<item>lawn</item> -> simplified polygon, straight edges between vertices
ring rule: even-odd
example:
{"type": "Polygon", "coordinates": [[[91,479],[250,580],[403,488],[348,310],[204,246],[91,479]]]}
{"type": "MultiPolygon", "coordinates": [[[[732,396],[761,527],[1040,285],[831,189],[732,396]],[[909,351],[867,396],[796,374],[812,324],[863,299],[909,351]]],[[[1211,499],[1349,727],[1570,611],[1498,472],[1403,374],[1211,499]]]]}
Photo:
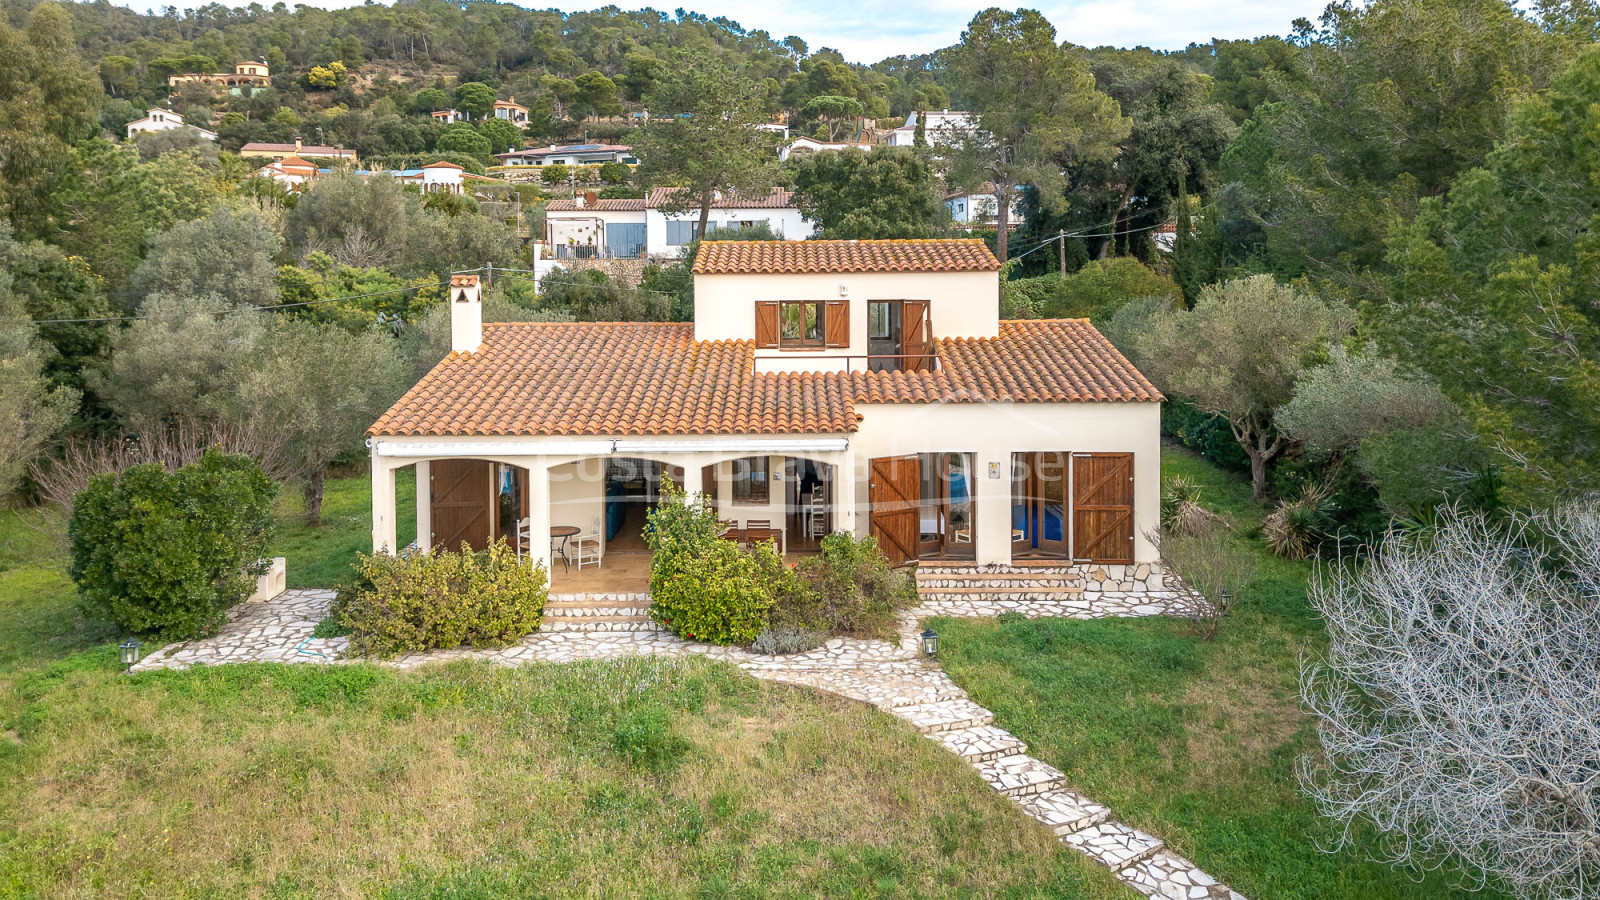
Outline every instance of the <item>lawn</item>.
{"type": "MultiPolygon", "coordinates": [[[[277,536],[269,553],[286,557],[288,586],[293,588],[334,587],[346,578],[358,552],[367,554],[372,548],[371,499],[370,479],[364,474],[355,477],[331,478],[326,482],[322,522],[315,527],[304,524],[302,500],[298,492],[288,488],[280,492],[275,509],[278,525],[277,536]]],[[[414,468],[409,467],[396,471],[398,542],[403,547],[414,541],[416,526],[415,511],[416,489],[414,468]]]]}
{"type": "Polygon", "coordinates": [[[1070,783],[1251,898],[1384,898],[1495,897],[1491,892],[1453,891],[1456,881],[1436,874],[1422,881],[1370,858],[1381,851],[1370,834],[1335,854],[1318,850],[1335,844],[1337,836],[1299,791],[1295,775],[1296,760],[1315,749],[1315,738],[1297,700],[1298,660],[1325,640],[1305,594],[1312,564],[1277,559],[1253,535],[1263,512],[1244,479],[1236,479],[1181,449],[1168,447],[1162,461],[1165,475],[1183,474],[1202,485],[1204,504],[1228,518],[1242,533],[1237,540],[1257,557],[1255,577],[1212,644],[1196,638],[1192,626],[1175,620],[1038,620],[1000,624],[992,620],[937,620],[942,664],[976,701],[996,712],[996,722],[1028,742],[1034,755],[1065,771],[1070,783]]]}
{"type": "MultiPolygon", "coordinates": [[[[976,779],[970,768],[892,717],[853,702],[749,678],[731,666],[696,657],[503,668],[480,662],[402,672],[365,664],[332,667],[255,664],[124,676],[116,662],[115,635],[78,618],[59,547],[32,512],[0,512],[0,897],[492,897],[582,894],[649,897],[886,896],[1122,898],[1130,895],[1105,870],[1062,846],[976,779]]],[[[332,584],[368,539],[364,478],[329,483],[327,522],[317,530],[286,522],[276,552],[288,554],[295,584],[332,584]]]]}

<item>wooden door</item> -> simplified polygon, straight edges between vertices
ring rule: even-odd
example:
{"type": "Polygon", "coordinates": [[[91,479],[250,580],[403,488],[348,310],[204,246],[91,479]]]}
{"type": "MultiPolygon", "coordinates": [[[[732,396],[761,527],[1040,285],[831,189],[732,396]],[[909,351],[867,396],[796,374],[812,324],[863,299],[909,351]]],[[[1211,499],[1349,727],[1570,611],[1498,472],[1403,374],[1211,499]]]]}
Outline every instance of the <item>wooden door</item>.
{"type": "Polygon", "coordinates": [[[490,463],[482,460],[452,460],[433,460],[430,468],[432,477],[431,510],[434,547],[456,551],[464,541],[474,550],[483,550],[488,546],[491,529],[491,507],[493,502],[490,463]]]}
{"type": "Polygon", "coordinates": [[[917,455],[900,457],[875,458],[870,461],[869,497],[870,513],[870,532],[887,558],[894,564],[905,563],[918,555],[919,523],[920,464],[917,455]]]}
{"type": "Polygon", "coordinates": [[[1133,455],[1128,453],[1098,453],[1094,454],[1074,454],[1072,458],[1074,558],[1105,563],[1129,563],[1133,561],[1134,537],[1133,514],[1133,455]]]}
{"type": "Polygon", "coordinates": [[[904,355],[902,371],[924,371],[931,368],[930,354],[932,349],[931,323],[929,316],[929,302],[925,300],[907,300],[902,303],[902,351],[904,355]]]}

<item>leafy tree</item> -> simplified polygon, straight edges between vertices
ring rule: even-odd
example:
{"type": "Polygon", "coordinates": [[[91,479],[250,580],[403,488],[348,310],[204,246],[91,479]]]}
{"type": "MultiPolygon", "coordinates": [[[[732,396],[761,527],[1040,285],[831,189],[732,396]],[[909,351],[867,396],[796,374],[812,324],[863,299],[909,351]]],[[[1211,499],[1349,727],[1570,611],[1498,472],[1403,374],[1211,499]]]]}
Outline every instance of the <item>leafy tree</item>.
{"type": "Polygon", "coordinates": [[[278,319],[254,369],[244,376],[239,390],[253,414],[273,424],[287,441],[289,457],[301,478],[306,522],[320,523],[326,470],[338,456],[359,447],[363,431],[406,390],[406,370],[393,339],[387,333],[375,329],[357,335],[336,327],[293,319],[278,319]]]}
{"type": "Polygon", "coordinates": [[[1369,333],[1390,353],[1413,362],[1436,377],[1447,394],[1460,403],[1482,439],[1507,465],[1504,472],[1508,494],[1526,503],[1544,505],[1574,491],[1600,488],[1600,306],[1600,243],[1594,235],[1600,221],[1592,203],[1592,178],[1600,157],[1592,140],[1592,111],[1600,100],[1600,49],[1586,49],[1545,94],[1524,99],[1513,109],[1507,138],[1490,154],[1484,167],[1462,175],[1445,201],[1427,201],[1413,220],[1391,229],[1385,296],[1364,308],[1369,333]]]}
{"type": "Polygon", "coordinates": [[[540,308],[547,311],[564,314],[577,321],[668,321],[671,311],[671,298],[655,293],[640,290],[599,270],[568,271],[564,269],[554,269],[539,282],[540,308]]]}
{"type": "Polygon", "coordinates": [[[1130,127],[1110,98],[1096,89],[1093,75],[1081,56],[1056,46],[1054,27],[1036,11],[990,9],[976,15],[963,34],[961,44],[949,51],[949,74],[975,119],[975,130],[962,136],[952,156],[952,181],[971,187],[985,181],[994,183],[998,205],[997,254],[1003,263],[1006,259],[1011,204],[1018,184],[1033,184],[1052,207],[1063,186],[1059,156],[1067,153],[1084,160],[1109,158],[1130,127]]]}
{"type": "Polygon", "coordinates": [[[1281,37],[1267,36],[1249,40],[1218,41],[1214,43],[1215,64],[1211,73],[1211,99],[1225,107],[1233,121],[1241,124],[1252,116],[1257,108],[1265,102],[1284,99],[1304,87],[1306,80],[1303,57],[1296,46],[1281,37]]]}
{"type": "Polygon", "coordinates": [[[577,77],[574,81],[578,94],[578,100],[582,107],[594,116],[608,116],[620,114],[622,108],[617,96],[617,86],[612,80],[599,71],[592,70],[577,77]]]}
{"type": "Polygon", "coordinates": [[[146,637],[190,639],[213,633],[225,620],[227,610],[247,598],[255,583],[248,573],[265,554],[271,532],[274,485],[248,457],[208,450],[198,461],[171,473],[158,463],[136,465],[122,472],[100,475],[76,498],[69,526],[72,548],[71,573],[86,615],[146,637]]]}
{"type": "Polygon", "coordinates": [[[290,251],[300,258],[315,252],[326,252],[341,263],[357,267],[395,265],[403,260],[420,200],[413,194],[407,194],[399,183],[388,177],[367,178],[341,171],[317,180],[303,192],[285,220],[284,235],[290,251]]]}
{"type": "Polygon", "coordinates": [[[821,237],[833,239],[930,238],[949,215],[942,200],[939,182],[929,161],[911,148],[877,147],[871,153],[855,150],[815,154],[801,158],[792,164],[790,174],[795,204],[809,219],[819,224],[821,237]]]}
{"type": "Polygon", "coordinates": [[[1092,261],[1075,272],[1055,282],[1042,312],[1045,317],[1093,318],[1099,320],[1111,316],[1128,300],[1155,298],[1177,302],[1182,299],[1181,289],[1169,277],[1156,273],[1135,259],[1126,256],[1092,261]]]}
{"type": "Polygon", "coordinates": [[[655,89],[661,61],[652,54],[640,51],[627,53],[624,59],[626,70],[620,82],[625,98],[631,101],[640,101],[655,89]]]}
{"type": "Polygon", "coordinates": [[[455,108],[462,110],[474,118],[482,119],[491,115],[497,96],[493,88],[480,82],[467,82],[458,86],[455,92],[455,108]]]}
{"type": "Polygon", "coordinates": [[[84,372],[101,365],[107,352],[113,323],[107,320],[116,315],[106,297],[102,281],[92,273],[84,259],[67,257],[57,248],[39,241],[20,241],[13,239],[10,226],[0,221],[0,271],[10,276],[8,292],[26,315],[39,323],[35,332],[43,357],[44,371],[51,385],[79,391],[84,387],[84,372]]]}
{"type": "Polygon", "coordinates": [[[776,160],[770,135],[753,127],[766,121],[762,86],[715,60],[702,56],[680,54],[674,57],[647,102],[655,117],[637,142],[644,178],[670,180],[683,187],[662,210],[669,213],[699,209],[697,233],[704,233],[712,205],[723,192],[763,194],[772,182],[776,160]]]}
{"type": "Polygon", "coordinates": [[[133,432],[159,432],[178,426],[203,428],[216,423],[237,422],[243,415],[238,383],[253,356],[259,352],[266,335],[265,314],[229,301],[215,294],[173,295],[157,293],[146,297],[141,309],[142,317],[113,337],[110,360],[104,371],[91,374],[91,385],[124,428],[133,432]]]}
{"type": "Polygon", "coordinates": [[[491,153],[502,153],[523,148],[524,144],[522,132],[517,126],[506,120],[491,117],[480,124],[478,130],[487,139],[491,153]]]}
{"type": "Polygon", "coordinates": [[[485,163],[491,161],[494,148],[489,138],[466,123],[454,123],[445,129],[436,142],[435,147],[439,152],[458,153],[470,155],[485,163]]]}
{"type": "Polygon", "coordinates": [[[435,87],[429,87],[418,92],[415,99],[415,105],[418,110],[427,113],[451,108],[451,95],[442,89],[435,87]]]}
{"type": "Polygon", "coordinates": [[[12,275],[0,270],[0,500],[7,499],[17,486],[26,466],[68,422],[78,407],[80,394],[72,388],[52,384],[45,373],[45,360],[50,346],[38,339],[36,327],[28,317],[24,303],[11,292],[12,275]]]}
{"type": "Polygon", "coordinates": [[[80,62],[73,38],[72,16],[65,5],[43,2],[33,7],[24,32],[0,21],[0,209],[23,238],[43,238],[51,234],[65,214],[57,203],[72,167],[70,145],[95,133],[101,88],[80,62]]]}
{"type": "Polygon", "coordinates": [[[1303,372],[1297,380],[1293,398],[1275,413],[1275,424],[1288,438],[1303,443],[1312,453],[1325,454],[1355,451],[1368,437],[1388,431],[1419,429],[1455,417],[1455,408],[1430,378],[1401,371],[1395,360],[1382,356],[1374,344],[1366,347],[1363,354],[1353,354],[1337,344],[1329,349],[1328,362],[1303,372]]]}
{"type": "Polygon", "coordinates": [[[614,161],[609,161],[601,165],[598,170],[598,176],[602,182],[611,185],[622,185],[628,181],[632,173],[627,165],[614,161]]]}
{"type": "Polygon", "coordinates": [[[276,267],[274,260],[282,241],[270,222],[255,208],[226,204],[214,208],[207,216],[180,224],[151,238],[148,254],[131,279],[129,293],[137,299],[156,292],[178,295],[216,294],[233,304],[270,305],[276,301],[276,267]]]}
{"type": "Polygon", "coordinates": [[[1295,385],[1309,357],[1350,330],[1351,318],[1343,307],[1277,283],[1270,276],[1255,276],[1206,288],[1192,310],[1173,309],[1170,304],[1152,310],[1149,304],[1128,304],[1118,314],[1111,332],[1125,336],[1121,348],[1168,395],[1188,401],[1201,410],[1226,418],[1238,443],[1250,459],[1253,490],[1258,499],[1267,494],[1267,464],[1284,449],[1286,438],[1274,425],[1274,413],[1293,398],[1295,385]]]}
{"type": "Polygon", "coordinates": [[[306,77],[307,83],[312,88],[332,90],[341,86],[349,79],[349,72],[343,62],[336,60],[325,66],[315,66],[310,69],[306,77]]]}
{"type": "Polygon", "coordinates": [[[822,121],[826,127],[827,140],[835,142],[838,138],[838,129],[848,121],[859,121],[864,112],[864,108],[860,101],[850,97],[843,97],[832,95],[823,95],[810,99],[801,110],[801,114],[805,119],[822,121]]]}
{"type": "Polygon", "coordinates": [[[164,153],[175,151],[186,151],[202,162],[213,163],[219,158],[216,143],[202,136],[196,128],[186,125],[180,128],[138,134],[134,141],[142,160],[148,161],[164,153]]]}

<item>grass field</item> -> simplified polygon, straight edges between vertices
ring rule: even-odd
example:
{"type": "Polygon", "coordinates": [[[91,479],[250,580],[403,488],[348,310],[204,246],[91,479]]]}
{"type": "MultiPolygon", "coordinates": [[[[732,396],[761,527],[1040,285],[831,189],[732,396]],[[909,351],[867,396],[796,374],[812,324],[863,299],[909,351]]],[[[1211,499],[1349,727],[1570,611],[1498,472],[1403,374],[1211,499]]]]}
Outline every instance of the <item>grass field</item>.
{"type": "Polygon", "coordinates": [[[1182,450],[1167,448],[1164,474],[1182,474],[1202,485],[1202,503],[1226,516],[1242,533],[1237,541],[1256,556],[1255,578],[1213,644],[1199,640],[1186,623],[1170,620],[1040,620],[1001,624],[988,620],[937,620],[942,665],[1005,727],[1029,743],[1032,754],[1063,770],[1073,785],[1113,809],[1124,820],[1158,835],[1202,867],[1251,898],[1435,898],[1470,895],[1439,874],[1422,881],[1369,858],[1377,849],[1369,834],[1335,855],[1319,851],[1337,838],[1298,789],[1294,769],[1298,757],[1315,749],[1315,738],[1297,700],[1298,660],[1324,640],[1305,595],[1312,564],[1276,559],[1253,534],[1263,513],[1247,485],[1182,450]]]}
{"type": "MultiPolygon", "coordinates": [[[[512,897],[584,894],[625,897],[1056,897],[1098,900],[1128,896],[1107,872],[1059,844],[977,780],[969,768],[893,718],[855,703],[751,679],[729,666],[697,658],[501,668],[476,662],[402,673],[374,666],[236,666],[124,676],[115,661],[115,634],[80,621],[57,542],[36,527],[38,513],[0,512],[0,897],[512,897]]],[[[365,478],[329,482],[327,520],[318,530],[287,522],[277,545],[296,584],[331,584],[368,539],[365,478]]],[[[291,520],[298,507],[290,497],[279,511],[291,520]]]]}

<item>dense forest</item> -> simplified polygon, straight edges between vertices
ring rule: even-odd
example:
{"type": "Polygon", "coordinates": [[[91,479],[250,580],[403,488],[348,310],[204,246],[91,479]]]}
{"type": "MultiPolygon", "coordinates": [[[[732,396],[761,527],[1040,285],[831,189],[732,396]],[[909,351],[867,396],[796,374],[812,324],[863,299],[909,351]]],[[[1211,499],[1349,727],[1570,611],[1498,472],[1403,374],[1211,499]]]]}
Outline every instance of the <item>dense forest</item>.
{"type": "MultiPolygon", "coordinates": [[[[305,392],[371,391],[342,425],[307,434],[298,473],[321,478],[329,442],[340,443],[438,350],[438,322],[428,319],[441,277],[486,262],[516,268],[528,252],[502,223],[378,179],[326,178],[300,196],[284,196],[234,153],[247,141],[293,141],[355,148],[365,161],[411,165],[428,155],[484,171],[503,147],[584,138],[636,145],[644,165],[607,177],[607,190],[633,196],[650,184],[679,184],[698,198],[723,189],[785,182],[827,238],[925,237],[953,233],[942,219],[945,191],[987,183],[1019,198],[1023,221],[988,233],[1005,265],[1007,316],[1090,316],[1169,393],[1168,431],[1219,461],[1252,472],[1259,493],[1281,497],[1283,518],[1321,542],[1373,536],[1395,516],[1423,518],[1441,503],[1536,506],[1569,491],[1600,487],[1600,283],[1593,237],[1596,162],[1588,111],[1600,98],[1599,13],[1584,0],[1391,0],[1331,4],[1317,21],[1285,22],[1285,36],[1197,43],[1177,52],[1079,46],[1032,11],[978,13],[959,43],[936,53],[855,64],[831,49],[687,12],[600,10],[565,14],[494,2],[373,4],[333,11],[277,4],[140,14],[110,3],[8,2],[0,28],[0,305],[11,328],[0,351],[30,364],[13,368],[5,402],[16,444],[0,455],[0,488],[38,491],[39,459],[62,453],[63,438],[226,420],[283,403],[290,380],[267,377],[283,328],[313,328],[321,341],[371,341],[346,379],[300,385],[305,392]],[[786,166],[739,128],[694,133],[694,121],[785,122],[798,134],[867,138],[923,109],[968,109],[984,137],[949,150],[831,154],[786,166]],[[219,133],[218,143],[121,138],[125,124],[164,104],[219,133]],[[172,74],[226,70],[242,59],[269,63],[271,86],[232,92],[167,83],[172,74]],[[511,96],[531,110],[525,129],[494,120],[439,125],[429,113],[457,107],[476,115],[511,96]],[[197,340],[265,349],[182,360],[170,347],[197,340]],[[1278,316],[1279,331],[1245,333],[1242,309],[1278,316]],[[276,318],[224,314],[243,307],[282,310],[276,318]]],[[[504,317],[683,318],[689,282],[684,266],[662,265],[636,287],[585,274],[537,285],[506,278],[495,294],[504,317]]],[[[543,195],[536,185],[520,196],[533,216],[543,195]]]]}

